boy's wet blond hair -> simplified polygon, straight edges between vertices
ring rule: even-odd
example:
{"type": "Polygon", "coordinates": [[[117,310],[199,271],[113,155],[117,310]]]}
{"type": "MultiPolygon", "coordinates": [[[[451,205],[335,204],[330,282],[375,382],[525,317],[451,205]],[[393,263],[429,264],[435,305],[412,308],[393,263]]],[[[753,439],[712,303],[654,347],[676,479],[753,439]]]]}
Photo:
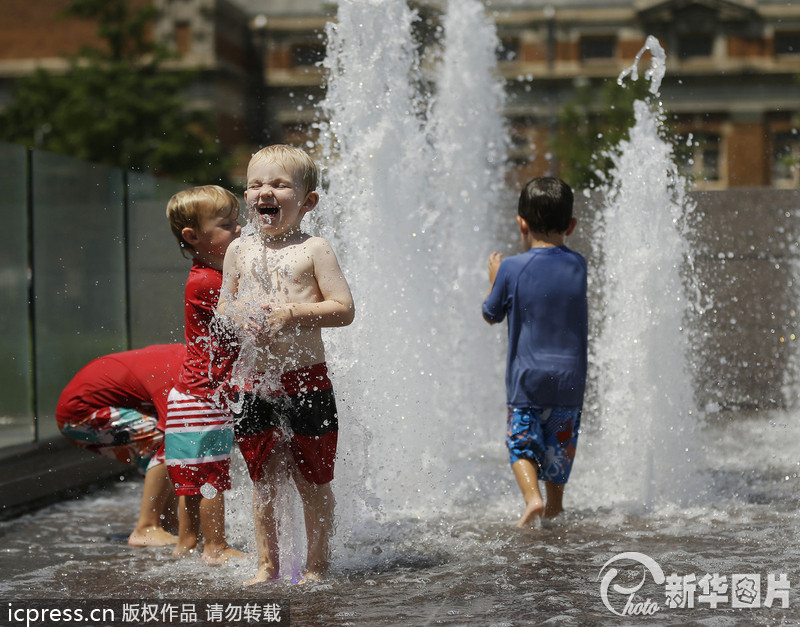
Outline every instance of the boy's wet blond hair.
{"type": "Polygon", "coordinates": [[[237,216],[240,208],[238,198],[231,192],[217,185],[206,185],[189,188],[173,195],[167,203],[166,215],[172,231],[182,251],[187,249],[193,252],[193,247],[182,238],[181,230],[187,227],[197,229],[200,225],[200,221],[204,218],[219,214],[227,216],[235,212],[237,216]]]}
{"type": "Polygon", "coordinates": [[[319,171],[316,164],[308,153],[301,149],[293,146],[282,144],[275,144],[263,148],[251,156],[250,164],[260,161],[274,162],[289,170],[293,170],[305,188],[305,193],[315,191],[319,180],[319,171]]]}

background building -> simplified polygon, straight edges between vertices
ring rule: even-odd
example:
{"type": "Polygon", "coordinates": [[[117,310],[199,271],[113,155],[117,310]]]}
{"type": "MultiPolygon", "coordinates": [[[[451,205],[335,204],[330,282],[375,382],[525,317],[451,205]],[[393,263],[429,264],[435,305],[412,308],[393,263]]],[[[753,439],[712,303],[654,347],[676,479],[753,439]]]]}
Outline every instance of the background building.
{"type": "MultiPolygon", "coordinates": [[[[507,81],[508,99],[506,114],[513,137],[512,159],[519,178],[558,170],[551,153],[551,139],[557,130],[557,111],[573,98],[579,84],[600,85],[630,65],[648,35],[656,35],[667,53],[667,74],[660,94],[677,133],[686,138],[685,168],[696,176],[698,188],[762,187],[795,188],[800,184],[800,4],[776,0],[486,0],[487,10],[496,22],[501,45],[498,51],[499,70],[507,81]]],[[[182,55],[179,66],[201,68],[202,76],[186,101],[215,112],[223,145],[239,156],[239,170],[252,146],[273,140],[301,144],[314,136],[315,103],[324,95],[324,75],[318,63],[325,55],[325,23],[335,18],[336,3],[317,0],[153,0],[160,12],[152,36],[182,55]]],[[[64,65],[59,56],[93,40],[93,27],[84,21],[57,17],[68,0],[5,0],[0,6],[0,108],[8,101],[12,80],[39,66],[55,70],[64,65]]],[[[414,2],[424,21],[435,20],[445,2],[414,2]]]]}
{"type": "MultiPolygon", "coordinates": [[[[629,65],[649,34],[657,37],[667,53],[667,73],[660,90],[665,108],[674,114],[677,132],[694,137],[693,153],[687,164],[698,176],[698,186],[708,189],[761,186],[798,187],[799,132],[800,120],[800,4],[765,0],[639,0],[632,2],[601,0],[554,1],[490,2],[504,50],[500,64],[512,96],[507,114],[517,139],[516,161],[523,163],[527,141],[546,147],[551,130],[547,117],[572,97],[576,84],[582,81],[598,82],[615,76],[629,65]]],[[[529,169],[532,174],[545,168],[541,149],[529,169]]]]}

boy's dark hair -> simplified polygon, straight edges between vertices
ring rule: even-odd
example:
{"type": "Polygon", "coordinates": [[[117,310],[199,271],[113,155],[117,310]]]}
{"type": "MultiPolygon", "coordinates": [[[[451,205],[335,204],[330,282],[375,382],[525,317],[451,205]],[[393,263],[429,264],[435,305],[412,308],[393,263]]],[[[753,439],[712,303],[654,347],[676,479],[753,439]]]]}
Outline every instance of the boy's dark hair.
{"type": "Polygon", "coordinates": [[[537,233],[566,232],[570,225],[573,214],[573,193],[570,187],[563,181],[554,177],[538,177],[530,180],[523,188],[519,198],[518,213],[527,223],[531,231],[537,233]]]}

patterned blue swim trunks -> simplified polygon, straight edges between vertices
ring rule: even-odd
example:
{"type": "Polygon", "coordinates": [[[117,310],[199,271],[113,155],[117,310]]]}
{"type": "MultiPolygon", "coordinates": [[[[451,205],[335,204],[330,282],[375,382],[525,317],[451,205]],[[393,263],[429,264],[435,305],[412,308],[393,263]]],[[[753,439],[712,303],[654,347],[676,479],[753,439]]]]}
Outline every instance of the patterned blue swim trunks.
{"type": "Polygon", "coordinates": [[[566,484],[573,464],[580,427],[581,409],[532,408],[508,408],[506,442],[509,452],[511,465],[522,458],[537,464],[539,472],[539,479],[559,484],[566,484]]]}

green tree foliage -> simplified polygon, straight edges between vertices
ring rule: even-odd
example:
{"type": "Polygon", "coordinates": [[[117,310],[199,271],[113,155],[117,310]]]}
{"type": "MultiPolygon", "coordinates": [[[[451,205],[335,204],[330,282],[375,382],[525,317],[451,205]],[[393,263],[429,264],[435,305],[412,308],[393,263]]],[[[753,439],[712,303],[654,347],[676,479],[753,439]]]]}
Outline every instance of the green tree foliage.
{"type": "Polygon", "coordinates": [[[558,160],[560,176],[574,188],[592,188],[601,181],[598,172],[609,172],[611,165],[609,151],[613,150],[622,139],[626,139],[634,122],[633,101],[648,98],[649,82],[643,79],[618,85],[615,79],[604,79],[602,84],[587,82],[578,86],[573,99],[560,110],[558,120],[559,131],[553,142],[553,152],[558,160]]]}
{"type": "Polygon", "coordinates": [[[66,14],[96,20],[104,47],[86,48],[70,60],[66,73],[47,72],[41,69],[15,83],[13,103],[0,113],[0,139],[82,159],[114,165],[126,169],[143,170],[191,182],[227,184],[228,161],[216,140],[213,122],[208,112],[188,109],[183,98],[184,91],[196,80],[196,72],[164,71],[161,66],[169,56],[146,39],[146,28],[155,15],[151,5],[133,10],[128,0],[73,0],[66,14]]]}

